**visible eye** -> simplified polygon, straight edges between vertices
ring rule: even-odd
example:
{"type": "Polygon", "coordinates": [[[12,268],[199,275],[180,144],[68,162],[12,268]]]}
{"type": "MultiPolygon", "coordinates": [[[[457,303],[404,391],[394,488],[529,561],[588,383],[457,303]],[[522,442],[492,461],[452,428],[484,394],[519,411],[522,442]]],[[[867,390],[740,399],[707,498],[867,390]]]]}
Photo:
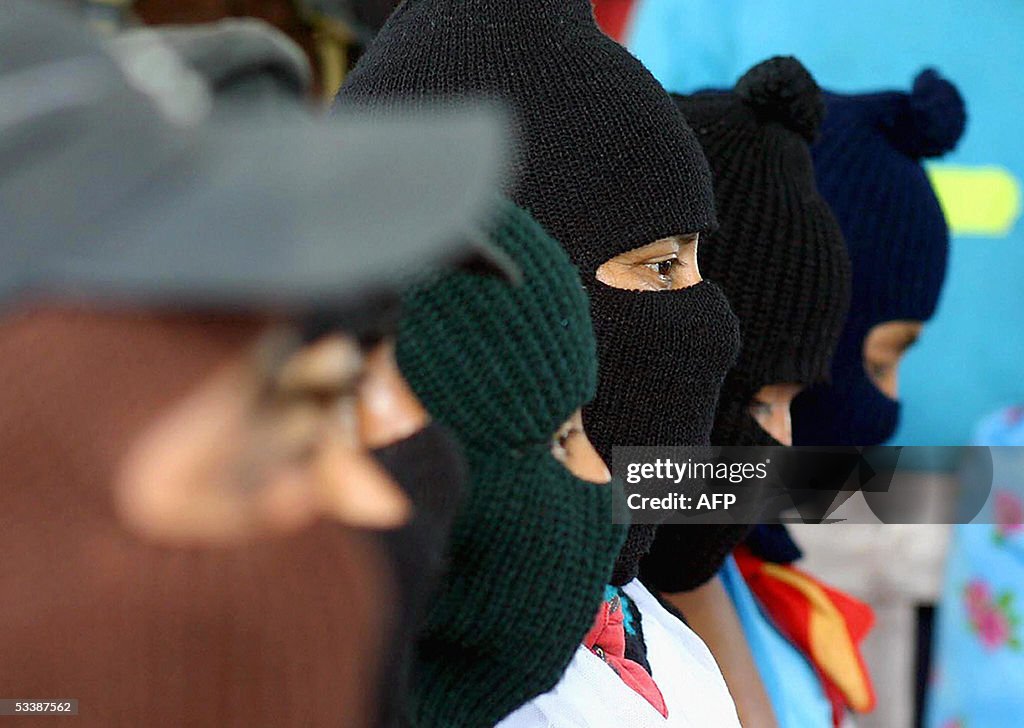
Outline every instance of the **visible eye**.
{"type": "Polygon", "coordinates": [[[569,423],[565,423],[552,437],[551,450],[555,458],[561,461],[566,457],[570,440],[581,431],[569,423]]]}
{"type": "Polygon", "coordinates": [[[664,260],[645,263],[644,266],[658,275],[662,282],[668,284],[672,283],[674,271],[680,263],[677,257],[672,257],[664,260]]]}
{"type": "Polygon", "coordinates": [[[750,414],[756,419],[769,418],[772,412],[773,405],[756,399],[749,404],[750,414]]]}
{"type": "MultiPolygon", "coordinates": [[[[358,343],[347,337],[329,335],[311,344],[294,348],[286,358],[278,356],[279,362],[266,364],[268,384],[266,395],[282,403],[297,402],[313,402],[323,406],[330,405],[346,396],[353,396],[364,373],[365,355],[358,343]]],[[[275,342],[269,340],[267,346],[275,342]]]]}

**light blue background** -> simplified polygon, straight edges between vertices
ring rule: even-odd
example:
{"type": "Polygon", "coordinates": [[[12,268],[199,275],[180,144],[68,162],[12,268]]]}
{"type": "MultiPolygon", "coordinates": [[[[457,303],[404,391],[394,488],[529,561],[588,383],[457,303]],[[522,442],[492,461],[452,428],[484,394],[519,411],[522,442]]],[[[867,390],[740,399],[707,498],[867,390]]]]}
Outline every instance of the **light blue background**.
{"type": "MultiPolygon", "coordinates": [[[[969,126],[958,150],[944,160],[971,165],[998,165],[1008,168],[1019,181],[1024,173],[1024,0],[845,0],[638,0],[627,44],[670,91],[684,92],[712,86],[731,86],[750,66],[775,54],[797,55],[826,89],[858,92],[886,87],[907,89],[919,69],[932,64],[958,85],[968,102],[969,126]]],[[[977,420],[999,407],[1024,400],[1024,226],[1019,219],[1012,233],[1002,238],[958,237],[953,240],[948,277],[937,314],[907,358],[902,371],[903,421],[893,441],[903,445],[966,445],[977,420]]]]}

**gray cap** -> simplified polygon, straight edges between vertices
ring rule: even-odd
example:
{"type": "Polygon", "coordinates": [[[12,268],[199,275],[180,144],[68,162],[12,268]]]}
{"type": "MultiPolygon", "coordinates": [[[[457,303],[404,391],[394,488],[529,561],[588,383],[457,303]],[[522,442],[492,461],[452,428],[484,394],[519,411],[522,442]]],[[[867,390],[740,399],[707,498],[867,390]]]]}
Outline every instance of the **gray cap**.
{"type": "MultiPolygon", "coordinates": [[[[294,40],[273,26],[260,19],[231,17],[212,22],[184,25],[143,26],[127,30],[109,38],[107,46],[128,76],[148,90],[160,94],[173,88],[180,92],[184,78],[193,75],[214,95],[216,104],[234,106],[244,102],[257,103],[269,99],[280,103],[283,96],[303,101],[311,94],[313,75],[306,53],[294,40]]],[[[265,109],[249,108],[245,113],[265,113],[265,109]]]]}
{"type": "Polygon", "coordinates": [[[361,292],[399,285],[420,271],[479,254],[512,277],[515,273],[502,254],[486,245],[483,233],[507,164],[504,116],[489,108],[382,115],[342,113],[317,121],[296,106],[296,113],[266,120],[218,115],[199,124],[183,115],[176,124],[130,84],[115,62],[79,24],[37,2],[5,0],[0,25],[0,230],[0,304],[28,296],[139,302],[148,305],[296,309],[343,306],[361,292]]]}

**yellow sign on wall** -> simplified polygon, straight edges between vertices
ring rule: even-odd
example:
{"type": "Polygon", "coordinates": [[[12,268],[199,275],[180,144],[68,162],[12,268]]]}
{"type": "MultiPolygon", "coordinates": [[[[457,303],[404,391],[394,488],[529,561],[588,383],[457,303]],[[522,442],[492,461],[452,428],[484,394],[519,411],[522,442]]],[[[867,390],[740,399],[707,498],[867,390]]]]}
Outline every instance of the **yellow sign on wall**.
{"type": "Polygon", "coordinates": [[[949,224],[952,234],[992,237],[1005,237],[1012,231],[1020,215],[1022,195],[1020,181],[1007,169],[997,166],[970,166],[946,164],[928,164],[928,172],[949,224]]]}

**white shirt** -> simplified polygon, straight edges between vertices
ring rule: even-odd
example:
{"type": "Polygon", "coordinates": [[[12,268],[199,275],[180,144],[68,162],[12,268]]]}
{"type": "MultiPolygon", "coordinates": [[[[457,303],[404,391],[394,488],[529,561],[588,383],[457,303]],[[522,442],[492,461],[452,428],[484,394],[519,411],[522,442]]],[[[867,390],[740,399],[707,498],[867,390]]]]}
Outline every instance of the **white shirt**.
{"type": "Polygon", "coordinates": [[[498,724],[498,728],[740,728],[735,706],[718,666],[704,642],[682,622],[664,609],[639,581],[634,580],[623,588],[640,612],[648,662],[668,709],[668,718],[663,717],[651,704],[625,684],[605,662],[581,644],[560,681],[553,690],[536,698],[513,712],[498,724]]]}

